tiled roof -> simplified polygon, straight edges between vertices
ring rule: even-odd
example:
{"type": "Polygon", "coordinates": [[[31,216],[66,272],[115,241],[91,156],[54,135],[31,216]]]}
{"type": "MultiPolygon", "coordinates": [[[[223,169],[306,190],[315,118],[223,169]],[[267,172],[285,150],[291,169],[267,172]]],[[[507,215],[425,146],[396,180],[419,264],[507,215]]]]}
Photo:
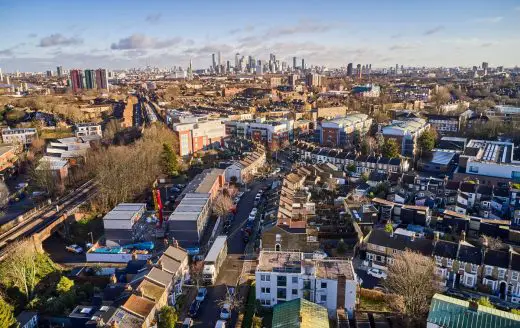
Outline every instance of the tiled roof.
{"type": "Polygon", "coordinates": [[[128,299],[122,306],[126,310],[134,314],[136,314],[144,318],[148,316],[154,307],[155,306],[155,302],[142,297],[137,296],[132,294],[128,299]]]}

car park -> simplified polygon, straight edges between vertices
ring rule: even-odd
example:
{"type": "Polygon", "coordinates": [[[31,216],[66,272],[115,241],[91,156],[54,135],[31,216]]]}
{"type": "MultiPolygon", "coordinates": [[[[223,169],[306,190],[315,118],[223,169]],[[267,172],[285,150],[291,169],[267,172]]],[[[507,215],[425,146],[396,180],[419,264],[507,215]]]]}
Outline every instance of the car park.
{"type": "Polygon", "coordinates": [[[387,278],[387,275],[383,270],[375,268],[370,268],[367,272],[367,274],[376,278],[380,278],[385,279],[387,278]]]}
{"type": "Polygon", "coordinates": [[[66,246],[66,250],[73,253],[78,254],[84,253],[83,252],[83,248],[78,245],[74,244],[72,245],[66,246]]]}
{"type": "Polygon", "coordinates": [[[205,298],[207,294],[207,288],[202,287],[198,289],[198,294],[197,292],[196,300],[200,302],[204,301],[205,298]]]}
{"type": "Polygon", "coordinates": [[[196,300],[194,300],[191,304],[189,309],[188,314],[191,317],[196,317],[198,313],[200,306],[200,302],[196,300]]]}

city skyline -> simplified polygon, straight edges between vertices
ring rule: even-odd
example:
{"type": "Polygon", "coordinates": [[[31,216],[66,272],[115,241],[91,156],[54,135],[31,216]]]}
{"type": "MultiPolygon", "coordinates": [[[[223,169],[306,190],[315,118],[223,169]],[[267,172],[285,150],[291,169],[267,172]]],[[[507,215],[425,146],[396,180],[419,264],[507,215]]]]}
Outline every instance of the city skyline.
{"type": "Polygon", "coordinates": [[[407,66],[472,66],[487,60],[491,66],[515,67],[520,56],[520,37],[514,34],[520,29],[520,3],[513,1],[453,3],[443,0],[430,5],[406,1],[397,3],[373,2],[369,8],[365,4],[334,1],[328,3],[287,1],[282,3],[266,1],[256,5],[234,1],[216,3],[202,0],[176,4],[160,1],[153,4],[117,1],[106,3],[95,1],[88,3],[57,1],[45,5],[34,1],[0,4],[2,15],[0,37],[3,41],[0,50],[0,65],[4,72],[23,71],[46,71],[60,65],[68,69],[105,67],[111,69],[150,66],[167,67],[177,66],[188,67],[191,58],[195,70],[212,66],[211,54],[220,54],[221,63],[234,62],[235,52],[264,60],[272,53],[290,65],[293,57],[305,58],[306,66],[346,67],[348,63],[372,63],[374,68],[392,66],[398,63],[407,66]],[[92,20],[81,19],[87,16],[92,20]]]}

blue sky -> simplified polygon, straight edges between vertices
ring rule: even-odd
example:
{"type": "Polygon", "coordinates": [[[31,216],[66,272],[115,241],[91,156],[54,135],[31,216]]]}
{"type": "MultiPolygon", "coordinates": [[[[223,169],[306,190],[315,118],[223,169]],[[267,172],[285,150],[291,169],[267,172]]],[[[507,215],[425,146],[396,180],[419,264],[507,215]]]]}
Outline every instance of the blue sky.
{"type": "Polygon", "coordinates": [[[231,0],[147,1],[93,0],[0,1],[0,67],[5,71],[44,71],[57,66],[85,68],[92,67],[125,68],[149,65],[164,67],[179,65],[186,67],[191,57],[196,68],[209,67],[212,52],[221,51],[223,60],[233,60],[235,53],[254,56],[258,59],[267,59],[270,52],[291,63],[292,56],[304,57],[309,64],[339,67],[351,62],[383,67],[392,66],[396,64],[408,66],[473,66],[487,60],[492,66],[502,65],[510,67],[520,64],[520,0],[481,1],[477,0],[427,1],[394,0],[350,1],[323,0],[319,1],[293,0],[263,1],[231,0]]]}

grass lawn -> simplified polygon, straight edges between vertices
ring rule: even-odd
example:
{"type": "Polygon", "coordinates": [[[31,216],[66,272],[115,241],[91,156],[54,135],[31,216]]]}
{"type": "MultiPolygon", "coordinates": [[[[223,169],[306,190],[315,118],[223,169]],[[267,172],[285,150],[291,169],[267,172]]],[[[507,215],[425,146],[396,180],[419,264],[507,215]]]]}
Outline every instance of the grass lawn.
{"type": "Polygon", "coordinates": [[[42,130],[41,133],[40,138],[47,139],[54,139],[70,137],[74,136],[72,129],[68,128],[58,128],[60,129],[50,130],[42,130]]]}
{"type": "Polygon", "coordinates": [[[360,302],[358,310],[363,311],[391,311],[388,307],[385,300],[375,300],[361,295],[360,298],[360,302]]]}

